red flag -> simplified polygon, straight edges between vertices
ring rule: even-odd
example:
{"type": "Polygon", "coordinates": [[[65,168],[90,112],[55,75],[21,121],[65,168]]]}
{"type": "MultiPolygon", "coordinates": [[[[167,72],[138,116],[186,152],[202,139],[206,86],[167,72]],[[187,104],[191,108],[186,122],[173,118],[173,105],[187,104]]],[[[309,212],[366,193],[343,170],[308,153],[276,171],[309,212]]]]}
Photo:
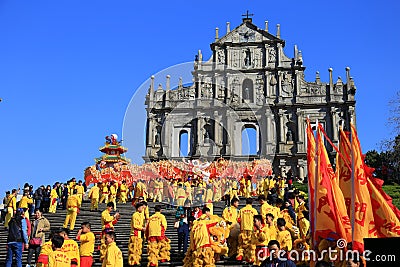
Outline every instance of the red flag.
{"type": "Polygon", "coordinates": [[[392,205],[390,197],[381,189],[382,181],[372,177],[373,170],[364,163],[362,152],[360,144],[355,127],[351,124],[351,142],[345,133],[341,130],[340,151],[344,157],[338,162],[337,175],[340,180],[340,185],[346,200],[348,211],[351,216],[351,204],[353,198],[354,204],[354,218],[351,219],[354,223],[354,233],[353,248],[360,251],[364,250],[363,238],[372,237],[387,237],[400,236],[400,222],[398,216],[399,210],[392,205]],[[348,166],[351,165],[351,156],[353,157],[354,167],[354,193],[351,192],[351,171],[348,166]]]}
{"type": "MultiPolygon", "coordinates": [[[[316,152],[316,144],[314,134],[311,127],[309,120],[307,118],[307,127],[306,131],[307,135],[307,158],[308,180],[308,184],[310,212],[310,221],[311,233],[315,234],[315,207],[316,209],[315,202],[315,193],[314,189],[315,185],[315,179],[316,181],[315,174],[316,164],[315,160],[316,152]]],[[[314,246],[316,241],[315,235],[313,237],[314,246]]]]}
{"type": "Polygon", "coordinates": [[[336,180],[336,177],[329,159],[321,134],[321,125],[319,124],[317,132],[318,136],[317,141],[317,171],[316,175],[317,181],[315,191],[315,204],[317,205],[316,212],[316,221],[315,232],[317,240],[323,238],[327,238],[330,233],[336,233],[339,237],[348,241],[351,240],[351,228],[349,216],[347,214],[346,207],[343,195],[336,180]]]}

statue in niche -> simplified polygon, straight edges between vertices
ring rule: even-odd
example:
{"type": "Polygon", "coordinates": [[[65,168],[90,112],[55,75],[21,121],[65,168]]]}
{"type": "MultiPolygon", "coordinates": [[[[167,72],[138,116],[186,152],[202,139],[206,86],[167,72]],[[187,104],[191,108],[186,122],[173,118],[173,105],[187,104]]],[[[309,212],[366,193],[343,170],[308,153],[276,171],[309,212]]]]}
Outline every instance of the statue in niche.
{"type": "Polygon", "coordinates": [[[204,133],[204,143],[209,143],[210,141],[211,138],[212,140],[211,134],[212,128],[210,123],[210,119],[209,118],[205,118],[204,133]]]}
{"type": "Polygon", "coordinates": [[[276,62],[276,52],[274,48],[271,48],[269,51],[269,56],[268,61],[269,63],[273,63],[276,62]]]}
{"type": "Polygon", "coordinates": [[[286,134],[286,141],[288,142],[292,142],[293,140],[293,134],[291,129],[288,129],[287,133],[286,134]]]}
{"type": "Polygon", "coordinates": [[[225,84],[224,80],[221,80],[219,87],[219,94],[218,98],[219,97],[223,98],[225,93],[225,84]]]}
{"type": "Polygon", "coordinates": [[[287,96],[291,94],[292,92],[292,84],[288,76],[284,75],[283,79],[281,83],[282,93],[287,96]]]}
{"type": "Polygon", "coordinates": [[[225,62],[225,55],[223,50],[219,50],[217,53],[217,62],[220,64],[224,64],[225,62]]]}
{"type": "Polygon", "coordinates": [[[160,145],[160,136],[159,132],[156,132],[155,137],[155,145],[160,145]]]}
{"type": "Polygon", "coordinates": [[[153,129],[154,135],[154,144],[158,146],[161,144],[160,136],[161,126],[158,121],[157,123],[156,121],[156,125],[153,129]]]}
{"type": "Polygon", "coordinates": [[[250,49],[247,49],[245,52],[244,66],[249,67],[247,66],[251,66],[251,54],[250,49]]]}
{"type": "Polygon", "coordinates": [[[244,97],[247,101],[248,100],[250,99],[250,92],[249,94],[250,89],[247,87],[245,88],[244,97]]]}
{"type": "Polygon", "coordinates": [[[237,67],[238,65],[237,60],[238,62],[238,55],[236,51],[235,50],[232,54],[232,63],[233,67],[237,67]]]}

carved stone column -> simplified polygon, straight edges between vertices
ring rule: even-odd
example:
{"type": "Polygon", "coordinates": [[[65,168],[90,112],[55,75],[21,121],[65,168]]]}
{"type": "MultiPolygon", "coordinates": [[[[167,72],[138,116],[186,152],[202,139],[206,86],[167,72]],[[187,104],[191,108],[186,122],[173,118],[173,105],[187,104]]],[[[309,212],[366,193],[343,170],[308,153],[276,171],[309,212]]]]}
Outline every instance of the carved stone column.
{"type": "Polygon", "coordinates": [[[331,110],[332,126],[333,140],[332,140],[335,144],[338,140],[338,128],[337,119],[337,115],[336,111],[334,107],[332,107],[331,110]]]}
{"type": "Polygon", "coordinates": [[[305,135],[304,131],[305,127],[304,120],[304,111],[299,110],[296,114],[297,116],[297,127],[298,133],[297,131],[297,136],[298,152],[305,152],[304,141],[305,135]]]}
{"type": "Polygon", "coordinates": [[[280,140],[278,140],[282,143],[285,142],[285,134],[284,127],[285,129],[284,124],[284,115],[283,111],[280,111],[279,113],[279,117],[280,133],[280,140]]]}

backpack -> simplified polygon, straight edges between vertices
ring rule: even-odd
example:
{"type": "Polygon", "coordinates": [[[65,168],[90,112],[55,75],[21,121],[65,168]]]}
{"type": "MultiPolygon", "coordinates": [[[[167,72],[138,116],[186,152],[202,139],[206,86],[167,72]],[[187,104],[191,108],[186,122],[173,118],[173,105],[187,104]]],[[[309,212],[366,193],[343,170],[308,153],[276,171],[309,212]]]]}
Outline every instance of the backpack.
{"type": "Polygon", "coordinates": [[[9,228],[7,242],[22,242],[23,238],[22,231],[22,225],[21,220],[18,221],[17,219],[13,218],[12,218],[9,223],[9,228]]]}

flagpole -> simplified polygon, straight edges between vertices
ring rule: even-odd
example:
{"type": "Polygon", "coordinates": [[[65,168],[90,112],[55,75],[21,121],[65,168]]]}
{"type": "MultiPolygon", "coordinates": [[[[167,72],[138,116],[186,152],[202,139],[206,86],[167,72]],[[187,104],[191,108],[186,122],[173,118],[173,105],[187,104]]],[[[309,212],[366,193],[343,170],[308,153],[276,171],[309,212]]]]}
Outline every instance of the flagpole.
{"type": "Polygon", "coordinates": [[[355,235],[355,187],[355,162],[353,138],[352,122],[351,118],[350,125],[350,135],[351,155],[351,214],[352,234],[352,243],[353,241],[354,243],[355,235]]]}
{"type": "Polygon", "coordinates": [[[315,168],[314,187],[313,193],[314,205],[314,211],[313,209],[314,215],[314,222],[313,237],[314,249],[318,248],[317,247],[317,242],[316,238],[317,236],[316,232],[317,218],[316,213],[317,215],[317,193],[319,174],[318,174],[319,169],[318,167],[319,163],[318,159],[320,158],[318,157],[319,151],[318,147],[319,137],[320,139],[318,128],[319,124],[317,118],[316,123],[316,132],[315,153],[315,160],[314,158],[315,164],[315,168]]]}

